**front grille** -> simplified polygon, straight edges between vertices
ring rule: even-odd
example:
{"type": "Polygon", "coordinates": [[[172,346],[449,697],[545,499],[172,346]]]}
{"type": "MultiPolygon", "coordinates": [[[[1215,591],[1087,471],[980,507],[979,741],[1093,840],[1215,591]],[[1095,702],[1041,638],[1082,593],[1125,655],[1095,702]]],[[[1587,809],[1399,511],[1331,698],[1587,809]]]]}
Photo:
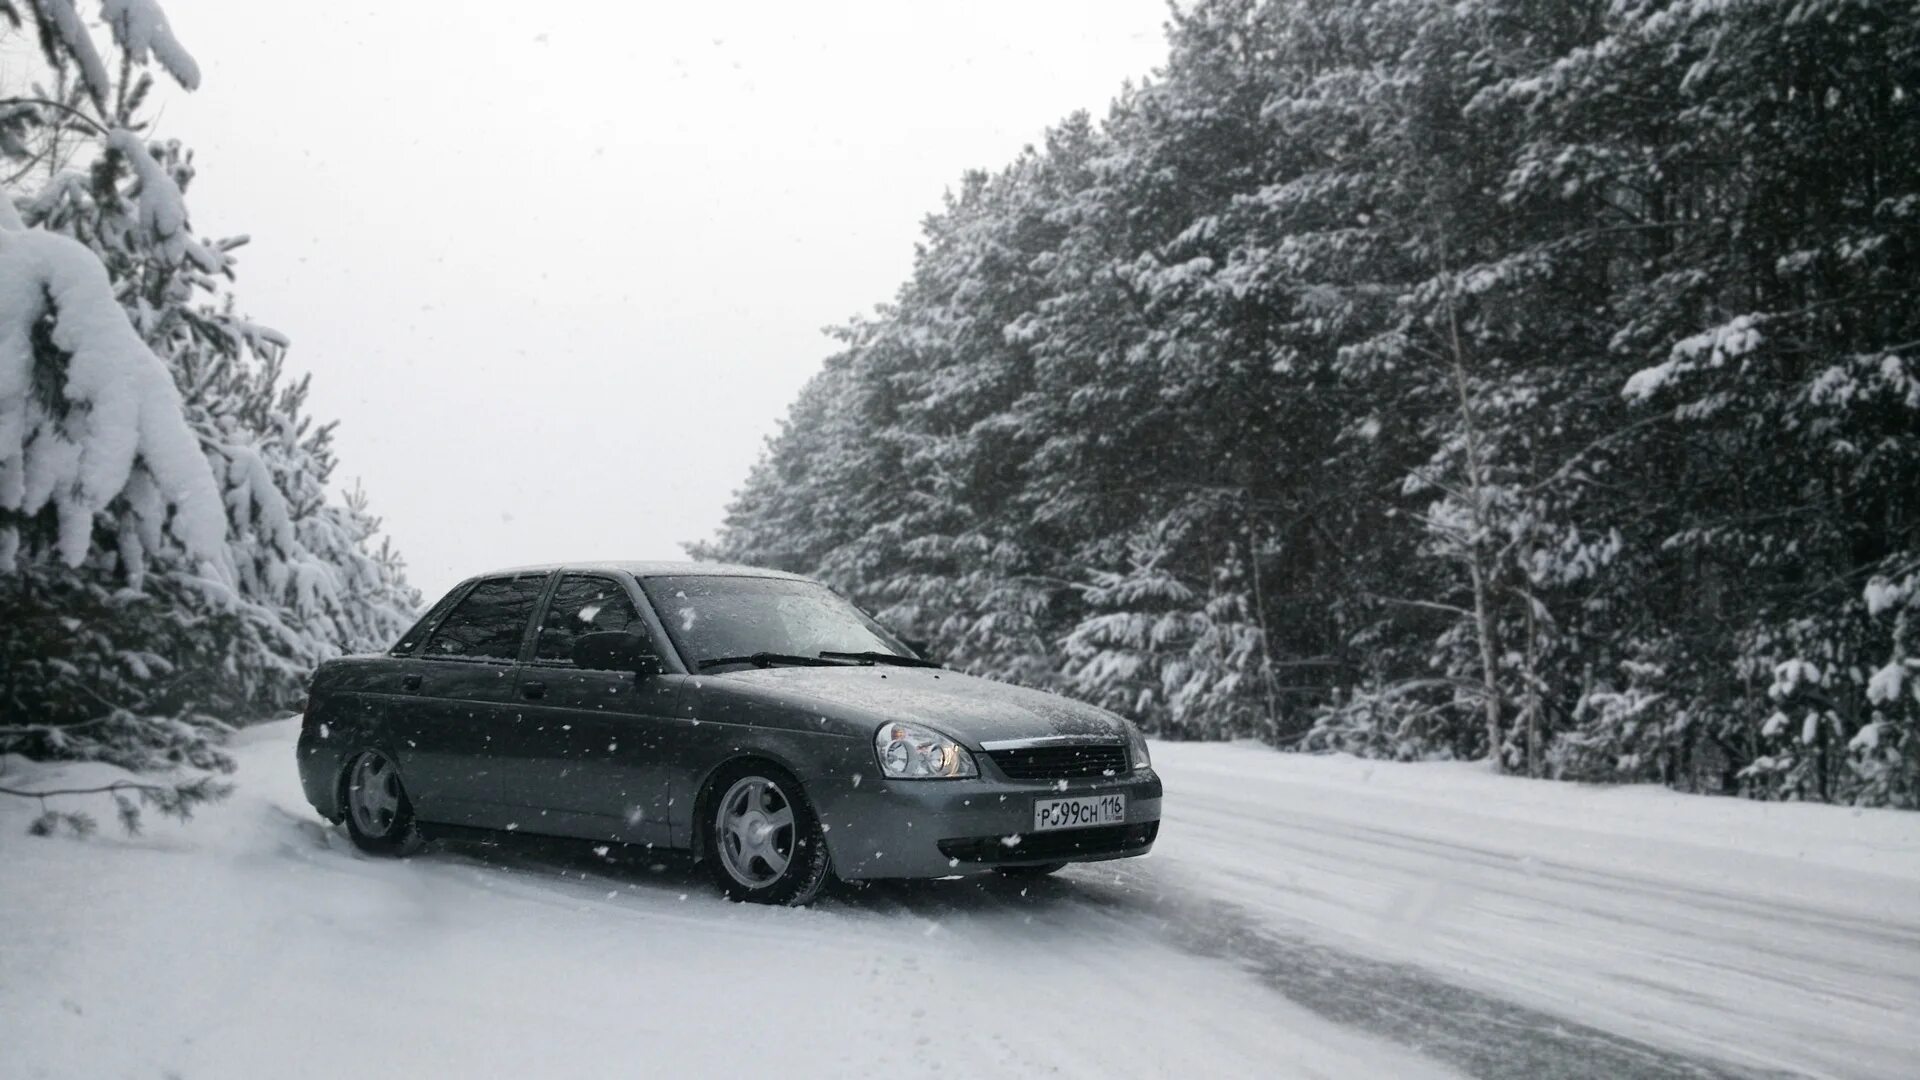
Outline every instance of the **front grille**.
{"type": "Polygon", "coordinates": [[[947,858],[972,863],[1004,863],[1043,860],[1099,857],[1141,853],[1155,841],[1159,822],[1154,821],[1131,825],[1104,826],[1018,835],[958,838],[939,841],[939,849],[947,858]]]}
{"type": "Polygon", "coordinates": [[[1002,749],[989,751],[990,760],[1011,780],[1053,780],[1117,776],[1127,773],[1128,767],[1126,747],[1122,742],[1106,743],[1047,745],[1002,749]]]}

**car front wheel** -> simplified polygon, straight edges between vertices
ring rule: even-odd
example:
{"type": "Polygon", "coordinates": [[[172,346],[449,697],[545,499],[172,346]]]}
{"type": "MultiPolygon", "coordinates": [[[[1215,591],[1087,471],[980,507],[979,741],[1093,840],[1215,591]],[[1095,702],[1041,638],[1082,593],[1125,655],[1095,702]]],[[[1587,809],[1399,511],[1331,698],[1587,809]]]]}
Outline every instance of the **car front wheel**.
{"type": "Polygon", "coordinates": [[[368,749],[356,756],[347,769],[344,785],[347,830],[354,844],[362,850],[372,854],[393,856],[410,854],[420,846],[421,838],[396,765],[381,751],[368,749]]]}
{"type": "Polygon", "coordinates": [[[750,765],[732,769],[715,779],[712,790],[718,793],[709,805],[706,856],[719,887],[733,900],[799,906],[812,902],[827,882],[832,872],[823,830],[798,782],[783,771],[768,766],[750,765]]]}

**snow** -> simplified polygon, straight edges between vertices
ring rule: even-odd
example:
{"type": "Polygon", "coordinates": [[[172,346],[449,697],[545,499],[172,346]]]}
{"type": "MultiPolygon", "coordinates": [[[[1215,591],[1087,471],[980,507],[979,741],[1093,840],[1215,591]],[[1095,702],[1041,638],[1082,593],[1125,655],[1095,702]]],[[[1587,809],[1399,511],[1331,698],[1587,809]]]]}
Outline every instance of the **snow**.
{"type": "Polygon", "coordinates": [[[1682,373],[1701,365],[1703,356],[1706,367],[1717,367],[1754,351],[1764,342],[1759,317],[1750,314],[1737,317],[1723,324],[1683,339],[1672,346],[1668,360],[1636,372],[1626,382],[1622,392],[1630,401],[1645,402],[1682,373]]]}
{"type": "Polygon", "coordinates": [[[1877,616],[1903,602],[1910,587],[1908,583],[1896,583],[1884,578],[1877,577],[1869,581],[1862,593],[1870,615],[1877,616]]]}
{"type": "MultiPolygon", "coordinates": [[[[250,729],[237,742],[239,792],[184,827],[155,821],[136,839],[103,830],[87,841],[25,836],[34,805],[0,798],[0,1037],[11,1076],[334,1076],[351,1056],[354,1076],[595,1077],[722,1075],[1054,1075],[1086,1077],[1452,1075],[1406,1051],[1336,1025],[1263,989],[1254,977],[1127,926],[1135,920],[1053,882],[982,889],[958,882],[873,891],[798,911],[728,904],[681,860],[608,864],[590,854],[476,856],[473,849],[397,862],[364,858],[305,806],[293,770],[292,722],[250,729]]],[[[5,784],[41,786],[107,777],[104,766],[28,767],[13,759],[5,784]]]]}
{"type": "Polygon", "coordinates": [[[1491,775],[1480,763],[1397,763],[1283,754],[1252,746],[1154,744],[1154,761],[1167,779],[1166,813],[1155,869],[1276,925],[1386,961],[1413,964],[1494,995],[1682,1053],[1748,1067],[1847,1077],[1910,1076],[1920,1050],[1920,862],[1920,813],[1690,796],[1653,786],[1601,787],[1491,775]]]}
{"type": "Polygon", "coordinates": [[[174,178],[137,134],[117,128],[109,132],[104,141],[107,147],[121,154],[138,179],[137,202],[137,224],[169,263],[177,263],[189,258],[205,272],[217,272],[224,267],[223,259],[209,251],[192,236],[183,194],[174,178]]]}
{"type": "Polygon", "coordinates": [[[1871,678],[1867,688],[1867,697],[1870,702],[1892,705],[1899,698],[1905,673],[1903,662],[1895,661],[1882,666],[1871,678]]]}
{"type": "Polygon", "coordinates": [[[184,89],[193,90],[199,87],[200,70],[195,60],[174,36],[167,18],[155,0],[102,0],[101,15],[110,26],[116,43],[137,64],[145,64],[150,52],[184,89]]]}
{"type": "MultiPolygon", "coordinates": [[[[354,1046],[355,1075],[591,1076],[696,1075],[1429,1076],[1695,1076],[1778,1069],[1837,1077],[1909,1076],[1920,1040],[1920,814],[1687,796],[1655,788],[1603,788],[1493,776],[1480,765],[1386,763],[1277,753],[1256,745],[1154,744],[1169,817],[1149,859],[1077,867],[1050,881],[881,884],[795,911],[726,904],[684,861],[553,844],[435,850],[403,863],[363,857],[304,805],[292,767],[292,721],[241,734],[237,794],[184,827],[155,821],[141,838],[35,839],[23,833],[37,806],[0,799],[0,1038],[18,1075],[330,1076],[354,1046]]],[[[39,766],[8,760],[4,783],[17,787],[106,779],[105,766],[39,766]]]]}
{"type": "MultiPolygon", "coordinates": [[[[95,516],[136,483],[137,469],[145,472],[176,511],[167,529],[195,556],[225,560],[226,519],[196,436],[182,419],[180,398],[166,367],[137,336],[114,295],[104,267],[88,249],[69,238],[37,229],[0,229],[0,508],[31,516],[51,501],[59,511],[59,551],[69,566],[78,566],[90,548],[95,516]],[[49,306],[55,316],[50,340],[69,355],[63,392],[74,409],[64,418],[57,417],[35,398],[32,329],[49,306]]],[[[149,534],[158,535],[158,519],[147,520],[149,534]]],[[[165,508],[148,500],[149,514],[165,508]]]]}
{"type": "MultiPolygon", "coordinates": [[[[145,64],[150,53],[184,89],[193,90],[199,86],[200,73],[197,63],[173,34],[169,23],[156,0],[101,0],[101,17],[110,26],[115,42],[135,64],[145,64]]],[[[108,114],[114,83],[73,0],[36,0],[35,5],[41,10],[79,68],[82,81],[100,114],[108,114]]]]}
{"type": "Polygon", "coordinates": [[[35,5],[48,21],[79,67],[82,79],[100,114],[108,113],[107,103],[113,86],[106,68],[72,0],[35,0],[35,5]]]}

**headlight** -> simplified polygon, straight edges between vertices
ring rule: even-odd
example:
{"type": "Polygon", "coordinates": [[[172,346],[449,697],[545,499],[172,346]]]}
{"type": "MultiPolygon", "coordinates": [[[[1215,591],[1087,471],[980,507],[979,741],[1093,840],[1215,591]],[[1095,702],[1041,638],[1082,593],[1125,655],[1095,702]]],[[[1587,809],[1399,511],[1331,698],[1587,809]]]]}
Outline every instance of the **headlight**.
{"type": "Polygon", "coordinates": [[[1138,727],[1133,722],[1125,722],[1128,741],[1131,764],[1134,771],[1144,771],[1151,768],[1151,761],[1145,737],[1138,727]]]}
{"type": "Polygon", "coordinates": [[[875,746],[883,775],[895,779],[947,778],[967,778],[979,776],[977,766],[970,752],[947,736],[917,724],[895,722],[882,725],[875,734],[875,746]]]}

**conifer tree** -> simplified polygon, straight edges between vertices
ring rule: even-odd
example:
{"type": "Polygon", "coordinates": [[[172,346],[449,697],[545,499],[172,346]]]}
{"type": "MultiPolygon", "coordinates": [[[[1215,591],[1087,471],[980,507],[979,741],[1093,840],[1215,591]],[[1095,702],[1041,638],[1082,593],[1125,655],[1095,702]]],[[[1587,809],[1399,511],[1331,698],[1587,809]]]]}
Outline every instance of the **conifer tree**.
{"type": "Polygon", "coordinates": [[[949,658],[987,674],[1068,689],[1173,735],[1261,735],[1285,745],[1402,757],[1467,756],[1533,775],[1658,781],[1693,790],[1915,806],[1920,777],[1920,690],[1913,610],[1920,529],[1920,111],[1914,107],[1920,21],[1889,0],[1727,5],[1709,0],[1199,1],[1172,15],[1166,67],[1120,93],[1102,122],[1073,117],[1005,171],[968,177],[928,227],[912,278],[891,305],[855,327],[748,481],[711,553],[824,574],[893,618],[929,629],[949,658]]]}
{"type": "MultiPolygon", "coordinates": [[[[307,381],[284,378],[285,337],[238,314],[229,288],[242,238],[207,240],[192,229],[184,198],[194,176],[193,158],[177,141],[153,139],[146,117],[156,65],[184,90],[198,86],[199,69],[151,0],[107,0],[100,9],[116,63],[103,58],[95,34],[69,0],[0,4],[0,32],[32,32],[46,66],[30,87],[0,104],[10,178],[0,202],[0,657],[0,750],[103,760],[134,769],[231,769],[217,743],[231,727],[294,707],[314,664],[341,651],[383,644],[402,632],[416,598],[361,495],[332,496],[331,428],[306,416],[307,381]]],[[[123,783],[122,820],[135,822],[140,802],[181,814],[221,788],[191,777],[173,784],[123,783]]],[[[51,820],[84,820],[62,810],[51,820]]]]}

